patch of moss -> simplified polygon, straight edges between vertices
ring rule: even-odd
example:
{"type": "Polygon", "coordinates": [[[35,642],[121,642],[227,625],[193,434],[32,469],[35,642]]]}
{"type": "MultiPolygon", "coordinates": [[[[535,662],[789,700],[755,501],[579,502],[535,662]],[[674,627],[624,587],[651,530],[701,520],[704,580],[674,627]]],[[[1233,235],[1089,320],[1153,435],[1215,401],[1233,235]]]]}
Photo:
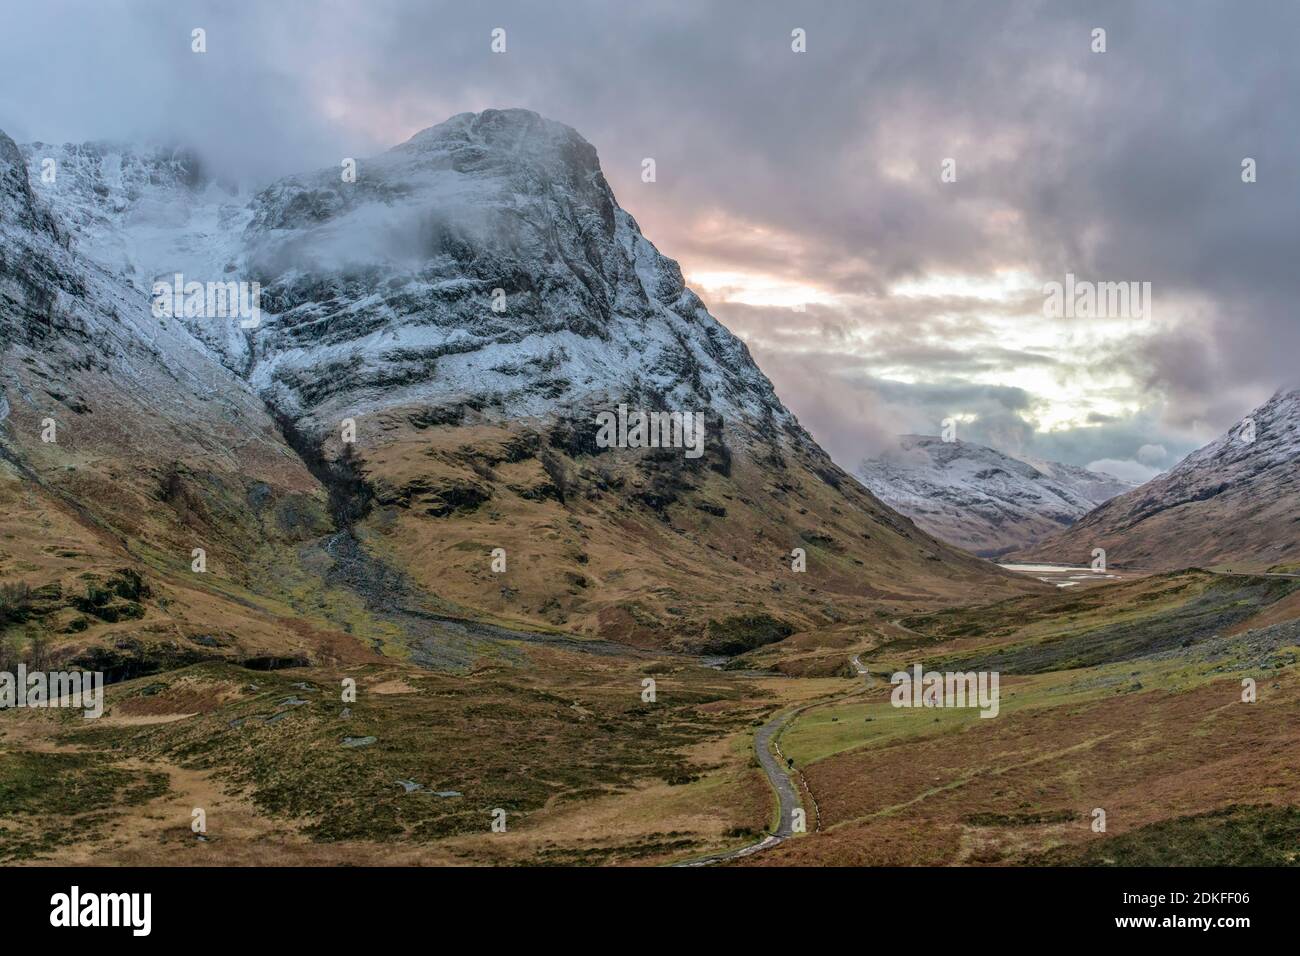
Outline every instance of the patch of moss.
{"type": "Polygon", "coordinates": [[[780,641],[794,633],[794,626],[766,614],[761,613],[729,617],[722,620],[710,620],[707,629],[707,635],[700,648],[702,653],[732,656],[744,653],[765,645],[780,641]]]}

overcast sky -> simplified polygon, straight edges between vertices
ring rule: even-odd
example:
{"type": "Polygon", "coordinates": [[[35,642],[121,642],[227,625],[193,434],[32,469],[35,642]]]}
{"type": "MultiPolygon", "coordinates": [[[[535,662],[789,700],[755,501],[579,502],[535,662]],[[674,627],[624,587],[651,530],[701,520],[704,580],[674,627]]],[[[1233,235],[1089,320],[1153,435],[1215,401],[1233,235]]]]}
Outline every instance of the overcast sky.
{"type": "Polygon", "coordinates": [[[1145,478],[1224,430],[1297,375],[1300,240],[1300,3],[1285,2],[868,2],[539,2],[164,2],[47,0],[8,9],[0,36],[0,126],[17,140],[168,139],[196,144],[219,170],[258,180],[378,152],[460,111],[520,106],[572,125],[595,145],[618,198],[726,325],[745,339],[784,401],[843,466],[851,467],[900,432],[938,434],[945,417],[957,420],[957,437],[1145,478]],[[1082,318],[1045,315],[1043,286],[1073,273],[1080,281],[1151,283],[1149,314],[1082,318]],[[190,52],[192,28],[207,30],[207,53],[190,52]],[[641,182],[642,158],[656,159],[657,182],[641,182]],[[489,50],[494,27],[506,29],[506,53],[489,50]],[[1242,182],[1242,159],[1256,160],[1257,182],[1242,182]],[[793,29],[806,30],[806,53],[791,50],[793,29]],[[1106,52],[1093,52],[1093,29],[1104,28],[1106,52]],[[954,160],[955,182],[941,181],[944,160],[954,160]]]}

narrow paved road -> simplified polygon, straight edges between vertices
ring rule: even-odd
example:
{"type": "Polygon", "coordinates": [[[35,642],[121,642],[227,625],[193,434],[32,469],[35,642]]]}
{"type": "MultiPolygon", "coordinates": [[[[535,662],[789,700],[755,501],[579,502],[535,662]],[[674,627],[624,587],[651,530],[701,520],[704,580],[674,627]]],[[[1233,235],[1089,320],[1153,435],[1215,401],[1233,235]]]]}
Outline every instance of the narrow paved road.
{"type": "Polygon", "coordinates": [[[784,760],[773,753],[771,745],[780,731],[803,707],[777,714],[760,727],[755,736],[755,749],[760,764],[778,797],[778,822],[775,832],[769,833],[757,842],[742,848],[679,864],[681,866],[702,866],[746,856],[777,845],[792,835],[794,810],[801,807],[798,789],[784,760]]]}
{"type": "MultiPolygon", "coordinates": [[[[760,764],[778,797],[778,820],[776,829],[754,843],[739,849],[710,856],[675,865],[682,866],[703,866],[747,856],[780,844],[793,835],[794,810],[802,808],[799,789],[793,778],[791,771],[775,742],[781,731],[791,720],[807,709],[827,703],[840,698],[834,697],[809,702],[790,710],[777,714],[761,726],[755,736],[755,749],[760,764]]],[[[869,673],[860,660],[860,655],[854,655],[850,661],[858,675],[867,677],[870,685],[869,673]]],[[[843,696],[849,697],[862,692],[861,688],[843,696]]]]}
{"type": "Polygon", "coordinates": [[[785,760],[773,746],[776,737],[784,726],[799,712],[802,708],[784,714],[778,715],[760,727],[754,739],[759,762],[778,795],[778,824],[774,835],[777,843],[793,835],[793,812],[801,807],[798,787],[792,779],[790,769],[785,760]]]}

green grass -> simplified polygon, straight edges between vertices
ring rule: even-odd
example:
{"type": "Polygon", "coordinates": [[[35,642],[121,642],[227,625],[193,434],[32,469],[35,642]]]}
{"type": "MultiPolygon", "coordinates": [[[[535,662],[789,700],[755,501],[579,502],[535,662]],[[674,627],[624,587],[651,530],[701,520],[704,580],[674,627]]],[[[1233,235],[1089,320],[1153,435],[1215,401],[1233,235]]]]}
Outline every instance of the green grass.
{"type": "MultiPolygon", "coordinates": [[[[1133,661],[1119,661],[1108,665],[1020,676],[1001,675],[998,718],[980,718],[978,709],[893,707],[887,693],[894,688],[877,677],[869,696],[807,710],[786,728],[781,738],[782,749],[802,767],[831,755],[863,747],[882,747],[908,740],[981,729],[980,725],[1018,712],[1033,709],[1077,706],[1126,693],[1173,692],[1187,690],[1222,677],[1236,668],[1239,659],[1250,651],[1247,641],[1230,639],[1214,643],[1215,656],[1208,658],[1194,652],[1133,661]]],[[[863,661],[876,676],[884,669],[879,664],[863,661]]],[[[1269,673],[1261,668],[1256,676],[1269,673]]]]}

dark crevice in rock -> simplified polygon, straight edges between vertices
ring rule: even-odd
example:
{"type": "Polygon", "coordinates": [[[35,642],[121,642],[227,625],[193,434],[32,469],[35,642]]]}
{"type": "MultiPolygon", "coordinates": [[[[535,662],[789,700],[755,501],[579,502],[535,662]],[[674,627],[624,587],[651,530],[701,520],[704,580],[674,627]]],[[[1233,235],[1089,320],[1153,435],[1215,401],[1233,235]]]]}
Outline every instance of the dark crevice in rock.
{"type": "Polygon", "coordinates": [[[287,415],[268,405],[268,411],[276,422],[288,446],[297,454],[309,471],[324,487],[328,493],[330,514],[337,529],[349,531],[369,513],[374,495],[373,489],[364,476],[350,444],[345,444],[342,454],[332,461],[325,456],[322,442],[298,427],[287,415]]]}

